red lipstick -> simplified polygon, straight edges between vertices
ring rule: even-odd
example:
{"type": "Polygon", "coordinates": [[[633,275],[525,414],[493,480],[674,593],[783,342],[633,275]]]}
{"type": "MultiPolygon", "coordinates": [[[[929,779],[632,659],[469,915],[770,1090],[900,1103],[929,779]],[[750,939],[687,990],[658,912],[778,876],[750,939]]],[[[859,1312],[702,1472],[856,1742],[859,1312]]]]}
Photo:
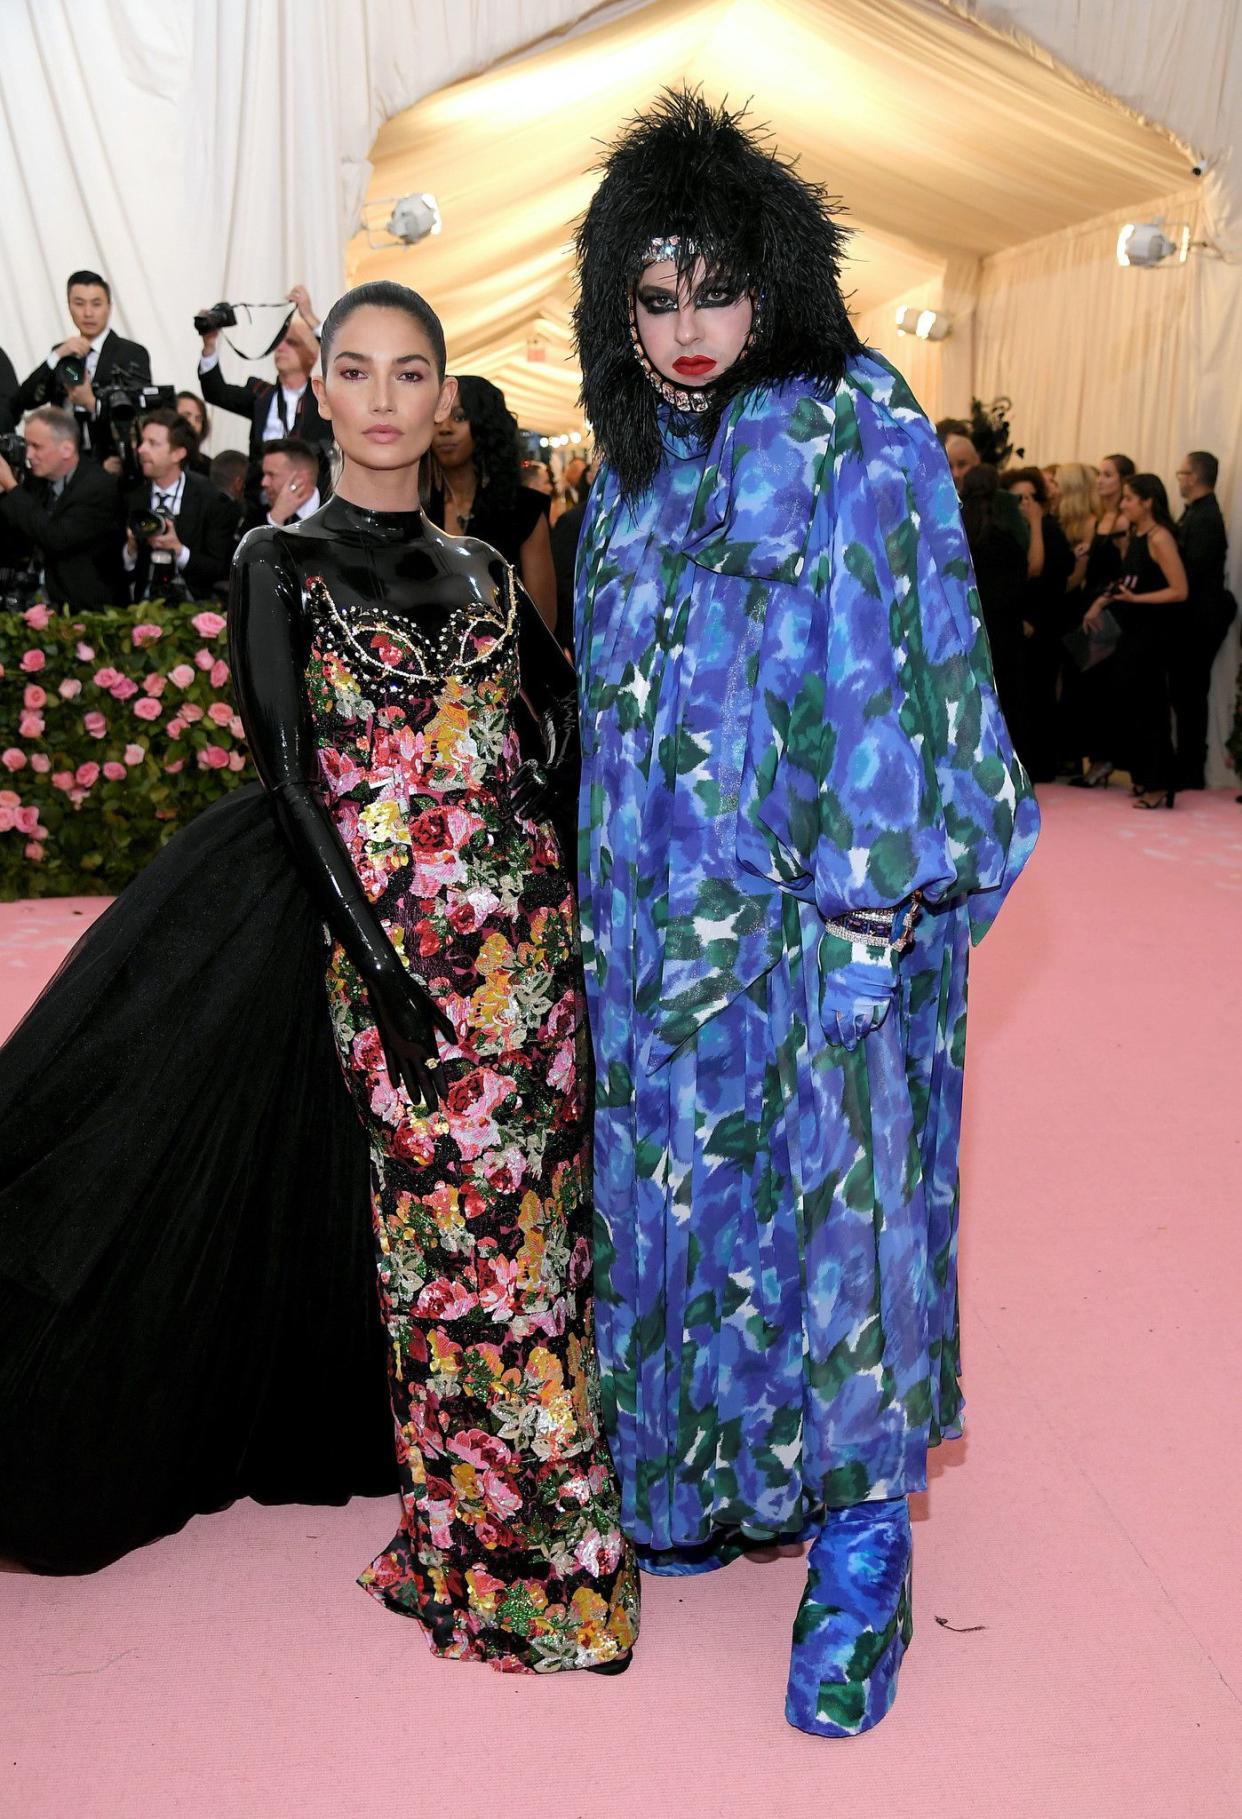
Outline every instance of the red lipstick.
{"type": "Polygon", "coordinates": [[[683,356],[673,362],[674,370],[687,377],[701,377],[712,370],[718,362],[713,358],[702,356],[683,356]]]}

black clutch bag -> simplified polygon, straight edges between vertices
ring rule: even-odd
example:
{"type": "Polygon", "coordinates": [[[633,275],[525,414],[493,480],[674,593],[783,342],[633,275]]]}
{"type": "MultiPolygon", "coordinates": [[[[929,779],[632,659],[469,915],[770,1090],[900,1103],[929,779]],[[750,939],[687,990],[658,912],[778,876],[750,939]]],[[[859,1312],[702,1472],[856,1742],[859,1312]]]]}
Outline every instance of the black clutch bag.
{"type": "Polygon", "coordinates": [[[1122,635],[1122,628],[1113,614],[1105,607],[1092,627],[1081,626],[1063,637],[1061,641],[1077,668],[1084,672],[1098,665],[1114,653],[1122,635]]]}

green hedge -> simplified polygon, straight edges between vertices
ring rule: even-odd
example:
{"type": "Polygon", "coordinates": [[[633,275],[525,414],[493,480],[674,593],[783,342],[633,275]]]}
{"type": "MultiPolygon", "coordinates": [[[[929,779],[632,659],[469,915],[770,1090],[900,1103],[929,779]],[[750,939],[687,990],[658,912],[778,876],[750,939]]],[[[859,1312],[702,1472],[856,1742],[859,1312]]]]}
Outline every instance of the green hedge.
{"type": "Polygon", "coordinates": [[[224,616],[210,605],[148,603],[69,618],[40,605],[0,620],[0,899],[117,892],[180,826],[246,777],[247,763],[240,722],[231,699],[224,616]]]}

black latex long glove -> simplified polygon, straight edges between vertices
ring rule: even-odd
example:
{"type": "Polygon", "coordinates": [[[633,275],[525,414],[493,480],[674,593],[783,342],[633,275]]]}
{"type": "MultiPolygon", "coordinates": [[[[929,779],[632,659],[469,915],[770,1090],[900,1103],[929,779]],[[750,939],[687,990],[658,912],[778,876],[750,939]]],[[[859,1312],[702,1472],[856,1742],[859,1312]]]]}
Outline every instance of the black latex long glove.
{"type": "Polygon", "coordinates": [[[544,743],[543,759],[527,758],[515,772],[510,785],[510,801],[516,813],[535,822],[551,817],[562,827],[573,820],[581,767],[576,673],[565,652],[520,584],[517,588],[520,668],[522,691],[538,722],[544,743]]]}
{"type": "Polygon", "coordinates": [[[440,1101],[435,1079],[438,1033],[450,1044],[457,1039],[450,1020],[405,967],[384,930],[330,817],[317,776],[316,746],[304,683],[305,652],[300,649],[300,601],[297,581],[284,561],[277,533],[251,536],[232,568],[229,617],[230,652],[239,708],[256,768],[271,796],[278,823],[328,926],[365,982],[393,1084],[403,1082],[414,1105],[434,1109],[440,1101]]]}

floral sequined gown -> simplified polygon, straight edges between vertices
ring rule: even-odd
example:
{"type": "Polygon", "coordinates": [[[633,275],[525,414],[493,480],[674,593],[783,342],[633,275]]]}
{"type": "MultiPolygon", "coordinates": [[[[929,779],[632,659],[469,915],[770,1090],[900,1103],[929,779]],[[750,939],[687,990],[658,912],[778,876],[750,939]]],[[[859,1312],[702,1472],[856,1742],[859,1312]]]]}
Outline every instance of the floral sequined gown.
{"type": "Polygon", "coordinates": [[[375,610],[307,570],[300,579],[309,635],[307,685],[323,781],[334,823],[397,951],[454,1023],[458,1045],[442,1049],[441,1109],[425,1117],[391,1084],[365,988],[339,943],[327,967],[333,1027],[350,1088],[369,1135],[380,1306],[387,1337],[403,1511],[399,1532],[361,1578],[377,1599],[422,1621],[436,1654],[484,1659],[507,1671],[551,1671],[605,1663],[631,1646],[637,1625],[636,1573],[619,1528],[617,1489],[600,1427],[590,1292],[589,1167],[584,1108],[584,1031],[573,895],[552,830],[514,817],[507,788],[520,756],[510,712],[520,679],[512,579],[505,569],[494,612],[463,608],[437,641],[420,635],[416,614],[375,610]]]}

